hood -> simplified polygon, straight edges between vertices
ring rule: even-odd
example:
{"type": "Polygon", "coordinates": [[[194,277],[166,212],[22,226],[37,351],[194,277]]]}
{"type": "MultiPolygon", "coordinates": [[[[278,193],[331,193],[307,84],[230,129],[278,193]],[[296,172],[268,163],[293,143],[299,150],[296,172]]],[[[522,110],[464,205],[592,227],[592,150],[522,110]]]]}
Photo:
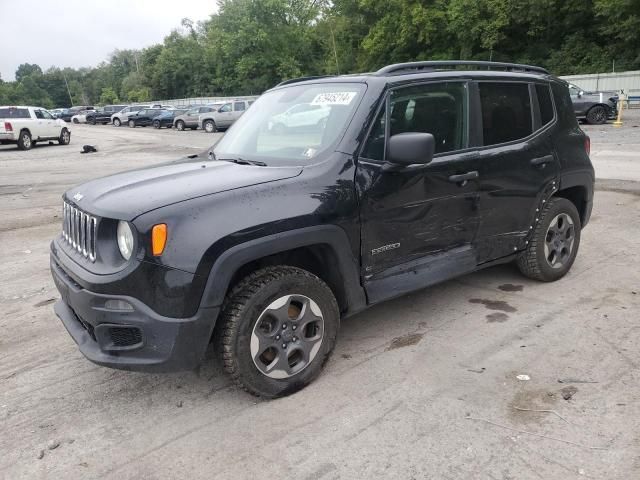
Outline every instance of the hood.
{"type": "Polygon", "coordinates": [[[130,221],[142,214],[155,209],[186,200],[250,186],[295,177],[301,173],[302,167],[263,167],[237,164],[224,161],[211,161],[198,157],[142,169],[125,172],[94,180],[68,190],[64,195],[67,200],[85,211],[99,216],[130,221]]]}

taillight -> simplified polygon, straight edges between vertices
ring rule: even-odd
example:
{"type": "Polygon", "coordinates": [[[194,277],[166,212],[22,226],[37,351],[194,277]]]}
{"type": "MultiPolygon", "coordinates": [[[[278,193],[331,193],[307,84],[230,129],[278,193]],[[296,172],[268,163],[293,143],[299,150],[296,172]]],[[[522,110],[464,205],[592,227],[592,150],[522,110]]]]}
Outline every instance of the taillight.
{"type": "Polygon", "coordinates": [[[12,124],[9,122],[4,122],[4,129],[9,132],[13,131],[12,124]]]}
{"type": "Polygon", "coordinates": [[[590,137],[589,136],[585,136],[585,149],[588,155],[590,155],[590,151],[591,147],[590,137]]]}

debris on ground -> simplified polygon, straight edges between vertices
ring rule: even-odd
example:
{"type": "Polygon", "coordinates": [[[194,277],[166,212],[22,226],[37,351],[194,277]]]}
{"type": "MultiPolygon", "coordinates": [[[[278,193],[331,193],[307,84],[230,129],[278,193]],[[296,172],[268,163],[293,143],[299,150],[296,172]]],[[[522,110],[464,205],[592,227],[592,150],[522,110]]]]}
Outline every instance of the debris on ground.
{"type": "Polygon", "coordinates": [[[97,152],[97,150],[94,146],[90,145],[84,145],[82,148],[81,154],[88,153],[97,152]]]}
{"type": "Polygon", "coordinates": [[[565,387],[561,390],[562,396],[562,398],[567,401],[571,400],[574,395],[578,392],[577,388],[573,386],[567,386],[569,387],[565,387]]]}
{"type": "Polygon", "coordinates": [[[60,445],[60,441],[58,440],[50,440],[47,445],[47,447],[49,450],[53,450],[59,447],[60,445]]]}
{"type": "Polygon", "coordinates": [[[525,374],[520,374],[522,375],[517,375],[517,377],[516,378],[521,381],[528,381],[530,380],[530,376],[525,374]]]}
{"type": "Polygon", "coordinates": [[[43,458],[45,453],[44,450],[41,449],[38,453],[36,457],[39,460],[43,458]]]}

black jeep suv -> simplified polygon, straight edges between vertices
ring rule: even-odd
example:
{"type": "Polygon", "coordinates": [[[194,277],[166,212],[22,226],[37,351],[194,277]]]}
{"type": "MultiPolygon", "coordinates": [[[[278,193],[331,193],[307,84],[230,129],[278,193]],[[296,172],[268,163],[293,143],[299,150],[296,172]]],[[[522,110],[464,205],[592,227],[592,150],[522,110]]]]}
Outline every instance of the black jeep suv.
{"type": "Polygon", "coordinates": [[[538,67],[482,62],[421,62],[388,66],[372,74],[290,80],[263,94],[210,151],[161,165],[102,178],[69,190],[64,196],[63,232],[51,242],[51,270],[61,297],[54,309],[84,355],[97,364],[123,369],[170,370],[194,368],[201,362],[212,339],[225,367],[238,384],[253,394],[272,398],[297,391],[316,378],[335,345],[341,319],[377,303],[481,268],[514,261],[526,276],[543,281],[557,281],[571,268],[592,209],[594,173],[589,157],[589,140],[577,125],[566,83],[538,67]],[[276,118],[297,105],[304,105],[294,127],[269,128],[276,118]]]}

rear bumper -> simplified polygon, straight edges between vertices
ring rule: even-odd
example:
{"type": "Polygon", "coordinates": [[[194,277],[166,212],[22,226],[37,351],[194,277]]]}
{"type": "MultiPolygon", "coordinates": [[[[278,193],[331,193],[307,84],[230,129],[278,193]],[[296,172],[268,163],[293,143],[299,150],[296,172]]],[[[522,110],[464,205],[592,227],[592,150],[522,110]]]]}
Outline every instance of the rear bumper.
{"type": "Polygon", "coordinates": [[[55,312],[86,358],[99,365],[126,370],[163,372],[193,369],[202,362],[220,308],[202,308],[191,318],[173,318],[161,316],[137,299],[126,296],[98,294],[83,288],[68,276],[52,255],[50,264],[53,278],[61,297],[54,307],[55,312]]]}
{"type": "Polygon", "coordinates": [[[11,142],[16,142],[17,140],[17,134],[13,132],[2,132],[4,133],[0,133],[0,141],[11,142]]]}

